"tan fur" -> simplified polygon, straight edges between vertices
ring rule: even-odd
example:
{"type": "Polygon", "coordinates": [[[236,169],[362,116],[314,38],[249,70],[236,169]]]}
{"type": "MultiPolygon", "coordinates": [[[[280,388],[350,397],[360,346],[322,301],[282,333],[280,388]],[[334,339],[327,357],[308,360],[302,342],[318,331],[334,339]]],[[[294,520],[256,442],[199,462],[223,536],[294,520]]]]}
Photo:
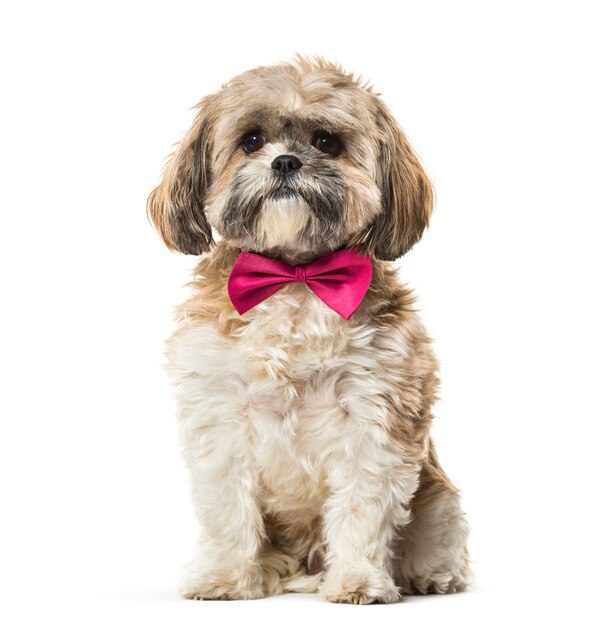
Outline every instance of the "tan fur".
{"type": "Polygon", "coordinates": [[[353,241],[364,243],[366,250],[382,259],[393,260],[406,253],[420,238],[429,221],[433,206],[433,188],[409,142],[385,105],[379,99],[375,105],[377,110],[375,130],[379,131],[381,146],[378,162],[379,166],[377,175],[382,191],[384,210],[383,214],[353,241]]]}
{"type": "Polygon", "coordinates": [[[216,116],[213,96],[207,96],[197,106],[199,111],[190,130],[170,158],[164,169],[162,183],[152,191],[147,201],[147,212],[169,249],[181,251],[190,254],[197,254],[207,251],[213,240],[210,227],[205,218],[203,208],[204,197],[209,186],[211,154],[216,116]]]}
{"type": "Polygon", "coordinates": [[[467,588],[471,577],[469,556],[465,542],[469,531],[459,503],[459,491],[451,481],[441,467],[431,438],[428,442],[428,453],[422,464],[419,487],[412,500],[412,509],[413,519],[397,538],[396,550],[398,557],[395,562],[395,572],[403,593],[411,594],[440,593],[462,591],[467,588]],[[439,571],[438,575],[428,572],[428,559],[433,559],[428,554],[428,545],[438,545],[441,541],[460,543],[455,566],[460,575],[452,579],[446,571],[439,571]],[[434,521],[442,516],[446,517],[449,527],[456,526],[460,531],[459,536],[441,537],[434,521]],[[422,565],[416,567],[417,562],[422,565]]]}
{"type": "Polygon", "coordinates": [[[438,386],[437,363],[430,340],[417,315],[412,294],[400,282],[391,261],[402,255],[422,236],[434,204],[432,187],[405,135],[371,86],[325,59],[298,57],[292,63],[254,69],[227,82],[220,91],[202,100],[194,124],[168,163],[161,183],[149,197],[148,212],[169,248],[202,255],[190,283],[191,295],[178,310],[178,328],[168,342],[167,358],[175,387],[183,452],[193,480],[193,497],[201,528],[198,554],[186,570],[180,589],[185,598],[255,598],[287,591],[318,591],[328,601],[351,603],[396,602],[403,593],[449,592],[464,589],[468,581],[467,528],[457,490],[442,471],[429,435],[438,386]],[[349,321],[342,319],[303,284],[291,283],[241,316],[233,307],[226,288],[231,269],[242,249],[293,263],[306,263],[332,250],[359,244],[372,257],[373,275],[367,294],[349,321]],[[287,196],[281,197],[272,163],[278,154],[294,153],[303,165],[288,180],[287,196]],[[335,156],[318,151],[312,140],[316,131],[336,134],[342,141],[343,150],[335,156]],[[261,133],[265,145],[251,153],[242,149],[245,133],[261,133]],[[215,245],[213,229],[224,239],[215,245]]]}
{"type": "MultiPolygon", "coordinates": [[[[348,185],[344,229],[324,243],[319,240],[320,230],[316,225],[308,249],[315,251],[335,249],[343,245],[364,244],[365,250],[379,258],[391,260],[404,254],[420,237],[428,223],[433,203],[432,187],[420,163],[402,131],[378,95],[358,78],[324,59],[297,57],[296,63],[251,70],[231,80],[218,92],[201,100],[194,124],[168,163],[161,184],[150,194],[148,212],[169,248],[195,255],[208,250],[213,241],[205,213],[206,206],[212,206],[211,223],[221,233],[219,202],[232,183],[233,175],[246,158],[239,147],[240,136],[260,126],[270,141],[275,141],[284,127],[292,127],[297,138],[308,143],[314,130],[319,128],[342,134],[345,140],[345,150],[336,163],[348,185]]],[[[248,233],[232,242],[242,247],[266,247],[248,233]]],[[[289,250],[277,249],[279,257],[291,259],[289,250]]]]}
{"type": "Polygon", "coordinates": [[[214,325],[219,333],[235,341],[236,331],[247,323],[236,312],[229,297],[227,289],[227,281],[232,267],[240,251],[220,241],[215,247],[211,254],[203,256],[194,270],[194,279],[189,285],[193,291],[191,297],[182,305],[178,309],[178,319],[188,319],[201,324],[209,324],[214,325]]]}

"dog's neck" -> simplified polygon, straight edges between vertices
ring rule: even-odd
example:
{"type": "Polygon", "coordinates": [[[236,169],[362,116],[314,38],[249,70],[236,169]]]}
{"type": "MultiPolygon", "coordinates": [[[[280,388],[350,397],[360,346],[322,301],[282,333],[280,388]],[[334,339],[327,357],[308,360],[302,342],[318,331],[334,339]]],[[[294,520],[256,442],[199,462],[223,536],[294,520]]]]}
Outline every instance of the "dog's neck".
{"type": "Polygon", "coordinates": [[[284,247],[274,247],[266,249],[256,249],[243,247],[241,250],[255,253],[273,259],[280,260],[292,265],[306,264],[316,259],[333,252],[333,250],[325,247],[317,250],[306,250],[292,249],[284,247]]]}

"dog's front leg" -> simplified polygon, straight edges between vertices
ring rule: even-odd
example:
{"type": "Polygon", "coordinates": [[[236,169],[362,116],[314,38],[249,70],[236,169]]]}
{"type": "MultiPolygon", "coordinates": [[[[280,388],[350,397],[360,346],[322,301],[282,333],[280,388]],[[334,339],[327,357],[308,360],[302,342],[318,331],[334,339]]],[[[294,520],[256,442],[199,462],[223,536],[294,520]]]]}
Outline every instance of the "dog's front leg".
{"type": "Polygon", "coordinates": [[[189,424],[182,424],[185,460],[191,474],[193,499],[200,525],[200,533],[196,557],[186,568],[180,583],[180,591],[184,597],[195,599],[252,599],[264,596],[259,555],[265,536],[263,518],[257,502],[256,472],[252,469],[252,457],[248,449],[248,435],[244,430],[244,418],[233,418],[224,413],[211,425],[205,408],[203,423],[194,425],[193,417],[189,424]]]}
{"type": "Polygon", "coordinates": [[[410,514],[407,507],[418,483],[418,466],[403,459],[392,445],[383,444],[365,433],[361,436],[342,437],[340,442],[347,442],[331,460],[328,478],[330,493],[324,512],[324,534],[327,546],[325,579],[320,589],[321,596],[330,601],[359,604],[378,602],[389,603],[398,601],[401,597],[392,577],[392,546],[395,530],[409,522],[410,514]]]}

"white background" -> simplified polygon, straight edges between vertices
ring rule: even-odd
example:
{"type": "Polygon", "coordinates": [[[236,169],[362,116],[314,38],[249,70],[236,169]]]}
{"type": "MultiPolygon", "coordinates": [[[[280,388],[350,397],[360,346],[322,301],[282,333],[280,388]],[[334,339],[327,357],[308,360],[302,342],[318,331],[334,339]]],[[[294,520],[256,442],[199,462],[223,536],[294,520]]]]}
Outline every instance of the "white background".
{"type": "Polygon", "coordinates": [[[599,305],[600,170],[599,25],[592,2],[532,2],[254,1],[242,2],[7,2],[2,5],[0,41],[2,62],[0,267],[2,274],[0,471],[1,481],[0,608],[6,624],[31,624],[54,617],[63,624],[198,624],[242,619],[246,623],[302,623],[323,620],[404,624],[548,623],[556,620],[598,624],[599,551],[599,305]],[[411,598],[394,606],[354,607],[329,605],[314,596],[287,596],[251,602],[185,602],[174,591],[180,567],[191,554],[195,528],[175,432],[174,408],[162,363],[162,346],[172,327],[172,309],[184,296],[194,259],[168,253],[145,218],[145,199],[158,180],[164,158],[192,121],[192,105],[240,71],[289,59],[294,51],[321,54],[370,79],[404,127],[437,187],[437,209],[424,239],[400,264],[403,277],[414,288],[441,361],[443,386],[434,433],[445,469],[461,489],[472,529],[471,544],[476,580],[472,592],[446,597],[411,598]]]}

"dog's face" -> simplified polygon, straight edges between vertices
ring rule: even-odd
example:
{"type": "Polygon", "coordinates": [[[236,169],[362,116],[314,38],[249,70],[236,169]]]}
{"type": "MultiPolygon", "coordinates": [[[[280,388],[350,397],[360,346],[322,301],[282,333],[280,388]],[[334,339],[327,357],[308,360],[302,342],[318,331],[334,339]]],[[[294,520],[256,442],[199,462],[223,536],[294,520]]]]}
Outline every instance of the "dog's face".
{"type": "Polygon", "coordinates": [[[294,261],[306,260],[336,249],[362,244],[365,251],[381,259],[392,260],[404,254],[420,237],[427,224],[432,206],[432,188],[405,136],[379,97],[337,66],[319,59],[313,60],[297,57],[294,63],[253,69],[227,82],[220,91],[202,99],[193,126],[168,163],[161,184],[149,195],[148,212],[169,248],[196,255],[208,250],[213,240],[213,229],[234,246],[294,261]]]}

